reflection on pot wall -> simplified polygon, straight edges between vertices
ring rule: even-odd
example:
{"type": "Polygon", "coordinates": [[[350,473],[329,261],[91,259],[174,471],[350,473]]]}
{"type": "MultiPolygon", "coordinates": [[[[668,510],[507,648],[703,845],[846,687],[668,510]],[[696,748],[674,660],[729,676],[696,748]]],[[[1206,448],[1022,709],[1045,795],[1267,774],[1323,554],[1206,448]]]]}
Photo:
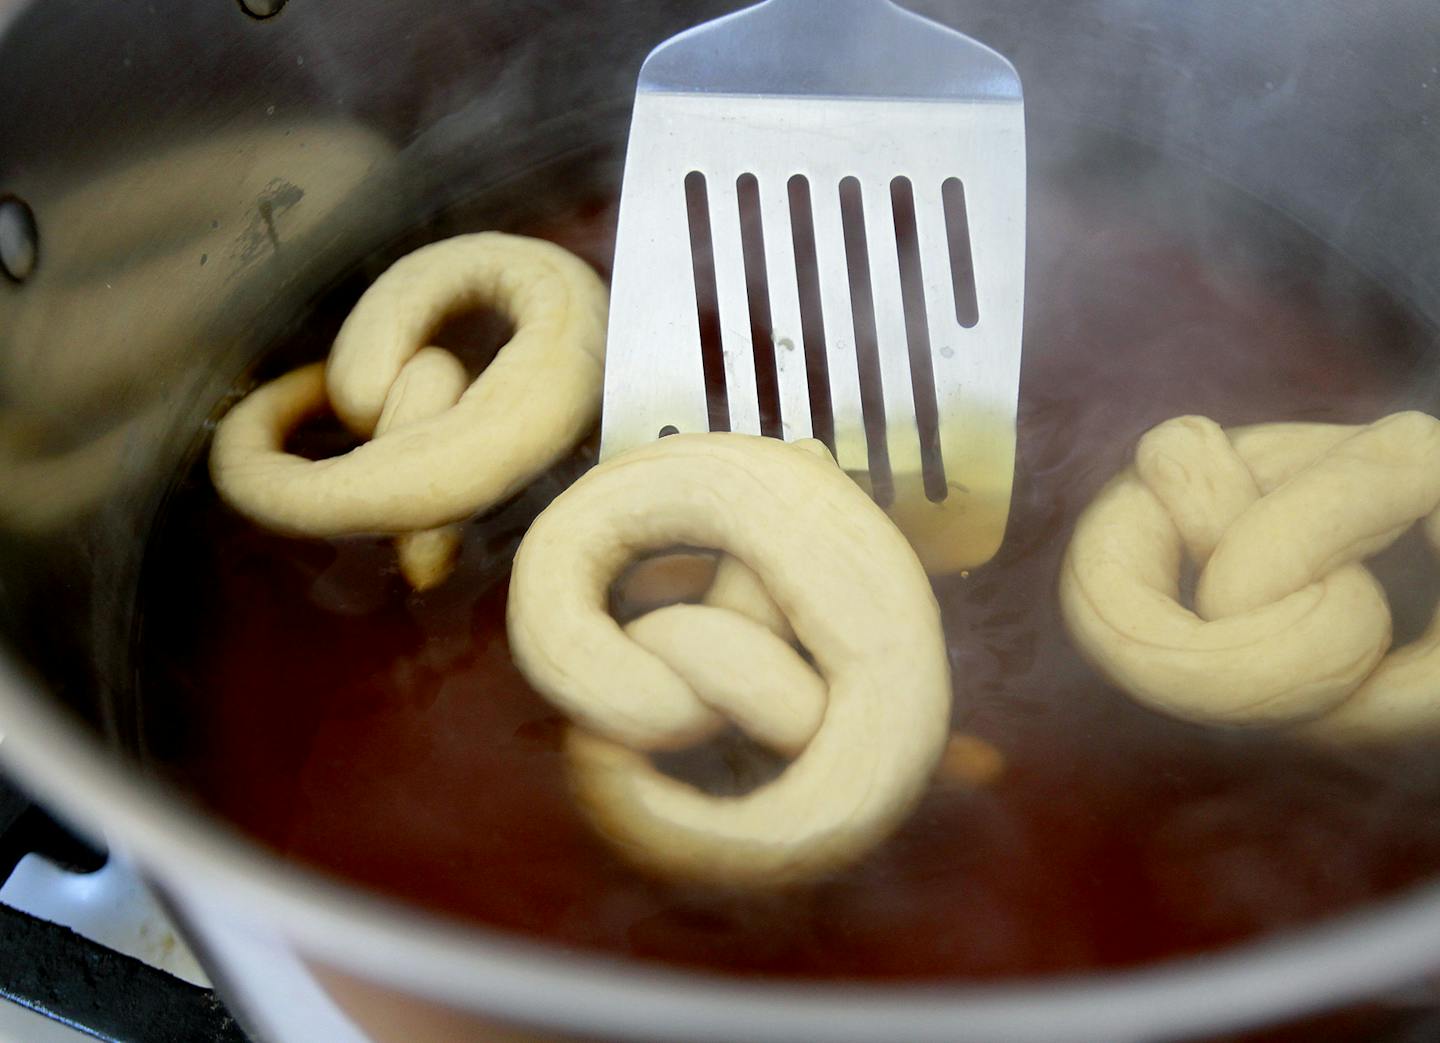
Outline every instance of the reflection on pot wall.
{"type": "Polygon", "coordinates": [[[61,526],[119,492],[131,459],[163,435],[176,386],[194,355],[223,360],[248,338],[239,320],[248,307],[261,311],[275,299],[275,286],[295,280],[317,253],[316,233],[335,233],[335,214],[358,226],[352,196],[393,151],[380,137],[344,124],[277,124],[189,139],[134,160],[83,172],[71,190],[56,193],[45,208],[44,264],[10,298],[0,351],[9,408],[0,415],[0,478],[7,490],[0,521],[17,530],[43,532],[61,526]]]}
{"type": "MultiPolygon", "coordinates": [[[[182,135],[139,153],[123,141],[85,167],[48,171],[23,198],[36,211],[37,264],[23,281],[10,283],[0,300],[0,365],[5,393],[0,410],[0,482],[6,490],[0,517],[10,551],[27,561],[19,576],[32,582],[25,602],[8,606],[25,620],[83,613],[86,608],[55,591],[56,580],[101,560],[88,610],[92,626],[71,626],[57,634],[52,622],[31,632],[42,660],[75,672],[74,689],[90,688],[78,667],[88,656],[65,642],[88,637],[104,668],[120,670],[129,617],[127,579],[139,550],[136,521],[154,500],[155,477],[173,468],[204,417],[242,370],[255,343],[314,291],[306,280],[370,247],[375,229],[366,220],[385,211],[367,201],[394,149],[378,135],[347,123],[272,121],[251,126],[182,135]]],[[[101,702],[113,731],[112,706],[101,702]]]]}

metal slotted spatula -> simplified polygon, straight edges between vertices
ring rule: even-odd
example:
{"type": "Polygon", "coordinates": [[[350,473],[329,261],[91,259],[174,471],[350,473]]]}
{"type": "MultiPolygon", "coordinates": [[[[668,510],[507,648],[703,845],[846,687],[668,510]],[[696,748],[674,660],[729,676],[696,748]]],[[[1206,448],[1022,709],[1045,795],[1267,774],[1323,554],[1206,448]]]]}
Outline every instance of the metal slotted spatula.
{"type": "Polygon", "coordinates": [[[1025,231],[1025,150],[1021,84],[1011,64],[993,50],[883,0],[770,0],[674,36],[651,53],[640,72],[621,196],[603,402],[602,458],[673,431],[733,430],[796,439],[819,436],[905,531],[932,572],[965,569],[990,559],[1003,538],[1012,484],[1020,359],[1025,231]]]}

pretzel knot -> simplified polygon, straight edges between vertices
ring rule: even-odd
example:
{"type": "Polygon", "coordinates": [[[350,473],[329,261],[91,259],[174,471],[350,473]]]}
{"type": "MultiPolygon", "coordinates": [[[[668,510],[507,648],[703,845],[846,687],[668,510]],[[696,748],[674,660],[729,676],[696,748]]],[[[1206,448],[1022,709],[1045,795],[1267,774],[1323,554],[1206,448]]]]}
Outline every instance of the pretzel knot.
{"type": "Polygon", "coordinates": [[[1440,613],[1418,640],[1388,655],[1392,623],[1384,591],[1362,561],[1387,547],[1419,519],[1432,547],[1440,546],[1440,422],[1424,414],[1405,411],[1364,427],[1318,424],[1267,424],[1224,431],[1209,419],[1184,416],[1159,425],[1140,439],[1134,466],[1108,484],[1081,516],[1067,552],[1060,583],[1062,611],[1077,646],[1116,684],[1142,703],[1187,720],[1237,725],[1301,725],[1310,734],[1332,739],[1386,738],[1440,728],[1440,613]],[[1193,612],[1179,602],[1182,553],[1197,569],[1193,612]]]}
{"type": "Polygon", "coordinates": [[[451,524],[509,498],[571,449],[593,424],[599,412],[607,299],[603,282],[583,261],[552,243],[494,232],[458,236],[421,248],[393,264],[365,293],[347,318],[334,343],[328,363],[301,367],[255,390],[232,409],[217,427],[210,457],[212,478],[223,499],[253,520],[281,533],[316,538],[375,532],[399,535],[402,569],[416,588],[434,585],[448,574],[460,537],[451,524]],[[495,308],[509,317],[516,333],[472,384],[454,355],[425,343],[447,317],[482,305],[495,308]],[[365,443],[339,457],[314,461],[286,452],[284,443],[302,422],[331,409],[365,443]]]}
{"type": "Polygon", "coordinates": [[[515,560],[507,615],[512,654],[533,686],[572,719],[566,750],[579,803],[603,835],[632,861],[671,876],[715,884],[766,886],[815,876],[853,860],[890,833],[924,790],[946,742],[950,709],[948,667],[937,604],[916,554],[886,516],[827,456],[808,447],[740,434],[675,435],[623,454],[588,472],[556,500],[529,529],[515,560]],[[675,605],[643,616],[622,630],[605,609],[610,585],[635,556],[680,546],[723,550],[753,571],[813,661],[813,667],[773,629],[737,610],[706,605],[675,605]],[[712,796],[657,770],[645,753],[686,747],[713,734],[729,721],[792,760],[776,779],[738,797],[712,796]]]}

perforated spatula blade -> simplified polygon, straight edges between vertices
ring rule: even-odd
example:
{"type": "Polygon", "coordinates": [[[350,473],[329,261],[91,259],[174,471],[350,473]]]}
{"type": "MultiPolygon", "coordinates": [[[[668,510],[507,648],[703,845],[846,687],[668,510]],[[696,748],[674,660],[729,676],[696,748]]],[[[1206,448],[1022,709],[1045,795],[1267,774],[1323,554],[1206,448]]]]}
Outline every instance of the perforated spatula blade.
{"type": "Polygon", "coordinates": [[[839,462],[887,508],[935,572],[967,568],[990,559],[1003,538],[1013,476],[1023,300],[1025,177],[1023,102],[1018,76],[1006,59],[969,38],[881,0],[770,0],[675,36],[652,52],[641,68],[626,160],[615,257],[602,419],[602,458],[669,432],[725,428],[786,438],[827,437],[839,462]],[[701,329],[711,308],[718,314],[720,363],[713,365],[708,395],[701,329]]]}

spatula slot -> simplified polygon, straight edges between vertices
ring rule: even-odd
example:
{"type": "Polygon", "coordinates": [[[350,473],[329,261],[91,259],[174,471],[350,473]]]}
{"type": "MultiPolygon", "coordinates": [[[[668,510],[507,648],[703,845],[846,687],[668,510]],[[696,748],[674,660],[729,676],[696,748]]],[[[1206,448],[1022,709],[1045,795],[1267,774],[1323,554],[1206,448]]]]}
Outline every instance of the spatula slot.
{"type": "Polygon", "coordinates": [[[901,176],[891,180],[891,205],[898,251],[899,272],[916,420],[921,457],[923,483],[927,498],[935,503],[944,500],[948,492],[940,443],[939,420],[931,353],[930,329],[925,300],[925,289],[920,252],[913,186],[908,178],[901,176]]]}
{"type": "Polygon", "coordinates": [[[878,342],[861,183],[852,175],[839,182],[839,197],[857,361],[859,369],[861,406],[867,444],[872,496],[884,507],[893,502],[893,482],[886,442],[886,423],[878,342]]]}
{"type": "Polygon", "coordinates": [[[963,328],[973,328],[978,322],[979,316],[972,249],[964,186],[960,178],[950,177],[942,183],[942,198],[949,252],[952,285],[957,321],[963,328]]]}
{"type": "Polygon", "coordinates": [[[700,171],[692,171],[684,179],[691,258],[693,269],[701,357],[706,393],[709,429],[713,431],[728,431],[730,426],[719,318],[718,298],[715,279],[713,246],[710,223],[708,194],[705,176],[700,171]]]}
{"type": "Polygon", "coordinates": [[[765,255],[765,232],[762,221],[759,184],[754,174],[746,173],[737,177],[736,188],[752,348],[761,430],[763,436],[782,437],[781,412],[769,288],[765,255]]]}
{"type": "Polygon", "coordinates": [[[804,175],[796,174],[789,179],[787,186],[804,355],[806,360],[810,407],[813,433],[834,453],[835,438],[823,316],[817,262],[815,232],[810,183],[804,175]]]}

